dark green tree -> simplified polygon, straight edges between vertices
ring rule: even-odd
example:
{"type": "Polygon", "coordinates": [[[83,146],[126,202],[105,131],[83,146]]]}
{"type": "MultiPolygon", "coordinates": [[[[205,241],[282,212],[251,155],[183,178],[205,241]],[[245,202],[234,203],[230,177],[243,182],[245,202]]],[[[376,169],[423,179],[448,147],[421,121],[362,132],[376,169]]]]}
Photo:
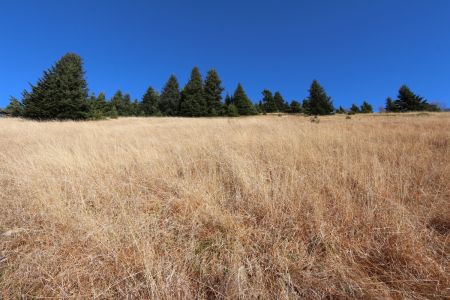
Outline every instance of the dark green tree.
{"type": "Polygon", "coordinates": [[[141,103],[137,100],[139,99],[136,99],[132,102],[133,116],[143,116],[144,114],[144,113],[141,108],[141,103]]]}
{"type": "Polygon", "coordinates": [[[234,93],[233,98],[233,103],[236,107],[238,111],[239,115],[253,115],[257,114],[257,112],[254,106],[251,101],[246,94],[241,84],[239,83],[234,93]]]}
{"type": "Polygon", "coordinates": [[[142,99],[141,106],[141,108],[145,116],[150,116],[159,115],[161,114],[160,109],[160,98],[157,92],[151,87],[149,87],[144,95],[142,99]]]}
{"type": "Polygon", "coordinates": [[[229,95],[229,93],[227,93],[225,99],[224,104],[225,102],[225,106],[228,106],[232,104],[233,102],[233,100],[232,96],[229,95]]]}
{"type": "Polygon", "coordinates": [[[276,106],[275,100],[271,91],[266,89],[262,91],[263,98],[262,100],[262,104],[264,108],[264,112],[268,113],[272,113],[278,111],[277,104],[276,106]]]}
{"type": "Polygon", "coordinates": [[[301,113],[302,111],[302,107],[300,103],[298,101],[294,100],[293,100],[290,105],[290,112],[293,113],[301,113]]]}
{"type": "Polygon", "coordinates": [[[371,105],[366,101],[364,101],[360,108],[360,112],[363,113],[373,113],[373,109],[371,105]]]}
{"type": "Polygon", "coordinates": [[[129,94],[125,94],[122,99],[122,112],[118,112],[123,116],[132,116],[133,114],[133,109],[130,95],[129,94]]]}
{"type": "Polygon", "coordinates": [[[339,106],[339,107],[336,111],[337,114],[344,114],[346,112],[345,109],[341,106],[339,106]]]}
{"type": "Polygon", "coordinates": [[[23,106],[21,102],[17,99],[14,97],[10,97],[10,102],[8,106],[4,109],[3,113],[7,115],[9,115],[13,117],[19,117],[23,116],[23,106]]]}
{"type": "Polygon", "coordinates": [[[121,90],[118,90],[113,96],[110,101],[111,111],[114,109],[112,108],[114,108],[118,116],[124,116],[123,95],[121,90]]]}
{"type": "Polygon", "coordinates": [[[96,103],[95,108],[101,111],[104,116],[105,116],[109,113],[110,109],[110,106],[106,99],[106,96],[104,92],[100,92],[98,96],[96,98],[96,103]]]}
{"type": "Polygon", "coordinates": [[[359,107],[355,104],[352,104],[351,109],[350,107],[350,112],[354,114],[359,113],[361,112],[359,107]]]}
{"type": "Polygon", "coordinates": [[[72,119],[77,120],[89,118],[89,106],[87,100],[88,91],[86,82],[84,78],[83,62],[80,56],[70,53],[65,55],[53,66],[50,69],[46,70],[35,86],[31,85],[31,92],[25,91],[23,95],[24,115],[27,118],[44,120],[49,119],[72,119]]]}
{"type": "Polygon", "coordinates": [[[180,115],[185,116],[194,117],[198,117],[207,115],[207,108],[205,99],[204,94],[202,77],[198,67],[194,67],[191,73],[191,77],[181,93],[180,115]]]}
{"type": "Polygon", "coordinates": [[[397,106],[396,107],[396,103],[391,99],[393,98],[388,97],[386,100],[386,104],[385,108],[386,112],[398,112],[399,110],[397,106]]]}
{"type": "Polygon", "coordinates": [[[207,116],[215,116],[219,115],[222,111],[222,93],[224,89],[221,85],[221,81],[218,74],[215,69],[211,69],[213,70],[208,71],[205,81],[204,86],[204,97],[206,102],[207,108],[207,116]]]}
{"type": "Polygon", "coordinates": [[[227,115],[229,117],[238,117],[239,115],[238,109],[237,109],[235,105],[231,103],[231,104],[227,106],[226,116],[227,115]]]}
{"type": "Polygon", "coordinates": [[[308,96],[309,104],[309,113],[312,115],[327,115],[331,114],[334,110],[332,102],[330,97],[326,93],[323,87],[315,80],[314,79],[309,90],[309,98],[308,96]]]}
{"type": "Polygon", "coordinates": [[[284,112],[286,110],[285,101],[280,92],[278,91],[276,91],[273,98],[276,107],[276,111],[280,112],[284,112]]]}
{"type": "Polygon", "coordinates": [[[302,100],[302,112],[308,115],[311,115],[310,101],[307,99],[309,98],[302,100]]]}
{"type": "Polygon", "coordinates": [[[171,75],[164,87],[161,94],[160,99],[160,105],[159,109],[163,115],[172,116],[178,115],[179,111],[181,94],[180,95],[179,85],[178,81],[175,75],[171,75]]]}
{"type": "Polygon", "coordinates": [[[430,105],[424,98],[414,93],[404,84],[399,90],[398,97],[396,101],[395,99],[395,104],[398,110],[402,112],[413,111],[419,111],[430,110],[432,111],[437,109],[438,110],[437,106],[430,105]]]}

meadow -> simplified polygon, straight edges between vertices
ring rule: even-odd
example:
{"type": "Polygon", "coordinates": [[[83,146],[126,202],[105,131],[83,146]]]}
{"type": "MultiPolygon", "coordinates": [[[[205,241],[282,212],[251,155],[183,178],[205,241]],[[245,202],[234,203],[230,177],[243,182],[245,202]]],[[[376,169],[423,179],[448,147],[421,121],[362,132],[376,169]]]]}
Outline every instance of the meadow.
{"type": "Polygon", "coordinates": [[[234,299],[239,298],[282,299],[448,299],[450,295],[450,113],[412,113],[355,115],[348,119],[343,115],[320,117],[318,123],[299,115],[280,116],[274,115],[234,118],[120,118],[115,120],[72,122],[39,122],[0,117],[0,299],[49,297],[60,298],[234,299]]]}

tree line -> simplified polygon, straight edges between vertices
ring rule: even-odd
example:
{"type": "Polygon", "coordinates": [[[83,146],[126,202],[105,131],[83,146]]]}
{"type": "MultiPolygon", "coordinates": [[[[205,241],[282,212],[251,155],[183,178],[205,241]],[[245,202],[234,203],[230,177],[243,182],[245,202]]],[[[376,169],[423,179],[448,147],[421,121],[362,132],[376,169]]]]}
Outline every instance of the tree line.
{"type": "MultiPolygon", "coordinates": [[[[238,84],[233,94],[227,93],[223,100],[222,96],[224,91],[220,77],[215,69],[208,70],[204,80],[198,67],[193,67],[189,81],[181,88],[175,75],[171,75],[160,93],[152,87],[149,87],[140,101],[131,99],[130,95],[118,90],[109,100],[104,93],[88,95],[87,83],[84,77],[83,61],[81,57],[73,53],[68,53],[47,70],[35,85],[31,85],[31,91],[24,90],[22,99],[11,98],[10,103],[3,113],[13,116],[39,120],[64,119],[80,120],[91,119],[116,118],[120,116],[169,116],[202,117],[227,116],[232,117],[281,112],[286,113],[301,113],[309,115],[327,115],[337,113],[373,113],[373,108],[366,100],[359,106],[354,103],[348,111],[341,106],[335,110],[332,100],[317,80],[312,81],[309,91],[309,96],[301,102],[294,100],[289,103],[283,97],[279,91],[272,92],[266,89],[262,91],[262,99],[255,105],[246,94],[242,85],[238,84]]],[[[423,98],[413,93],[405,84],[399,91],[398,97],[395,101],[387,97],[385,111],[390,112],[423,111],[439,111],[438,107],[429,103],[423,98]]]]}

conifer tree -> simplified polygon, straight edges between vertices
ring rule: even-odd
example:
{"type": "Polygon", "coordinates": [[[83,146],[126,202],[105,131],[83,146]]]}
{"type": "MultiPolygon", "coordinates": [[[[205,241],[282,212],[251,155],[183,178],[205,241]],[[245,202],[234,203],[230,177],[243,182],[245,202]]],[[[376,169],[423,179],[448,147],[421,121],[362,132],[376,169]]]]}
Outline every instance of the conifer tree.
{"type": "Polygon", "coordinates": [[[123,104],[123,95],[121,91],[122,90],[118,90],[113,96],[110,101],[111,109],[111,113],[113,109],[114,108],[118,116],[123,116],[124,109],[123,104]]]}
{"type": "Polygon", "coordinates": [[[365,100],[361,106],[360,111],[362,113],[373,113],[373,109],[371,105],[366,101],[365,100]]]}
{"type": "Polygon", "coordinates": [[[181,93],[180,114],[183,116],[198,117],[207,115],[207,109],[206,102],[204,97],[203,84],[201,75],[198,67],[194,67],[191,73],[191,77],[181,93]]]}
{"type": "Polygon", "coordinates": [[[309,91],[308,103],[309,101],[309,113],[313,115],[327,115],[331,114],[334,110],[332,102],[330,97],[326,93],[323,87],[315,80],[311,84],[309,91]]]}
{"type": "Polygon", "coordinates": [[[239,115],[238,109],[236,107],[232,102],[231,104],[227,106],[226,116],[227,115],[229,117],[238,117],[239,115]]]}
{"type": "Polygon", "coordinates": [[[106,96],[104,92],[100,92],[96,99],[96,109],[100,110],[104,116],[106,116],[110,110],[109,104],[106,100],[106,96]]]}
{"type": "Polygon", "coordinates": [[[213,70],[208,71],[205,81],[204,86],[204,95],[207,107],[207,115],[212,116],[216,116],[220,114],[222,110],[222,93],[224,89],[221,85],[221,81],[215,69],[211,69],[213,70]]]}
{"type": "Polygon", "coordinates": [[[240,115],[253,115],[257,114],[257,112],[254,106],[246,94],[241,84],[239,83],[234,93],[233,98],[233,103],[236,107],[239,114],[240,115]]]}
{"type": "Polygon", "coordinates": [[[264,108],[264,112],[271,113],[278,111],[277,110],[277,106],[274,99],[272,92],[269,90],[265,89],[264,91],[263,89],[262,96],[263,94],[262,104],[264,108]]]}
{"type": "Polygon", "coordinates": [[[392,99],[393,98],[388,97],[386,100],[386,104],[385,108],[386,112],[397,112],[398,110],[398,109],[395,103],[392,99]]]}
{"type": "MultiPolygon", "coordinates": [[[[133,106],[132,108],[131,98],[129,94],[125,94],[122,99],[122,110],[121,115],[124,116],[132,116],[133,114],[133,106]]],[[[119,113],[120,115],[120,112],[119,113]]]]}
{"type": "Polygon", "coordinates": [[[345,109],[341,106],[339,106],[339,107],[336,111],[337,114],[344,114],[345,113],[345,109]]]}
{"type": "Polygon", "coordinates": [[[45,120],[46,119],[73,119],[77,120],[89,118],[89,106],[87,102],[88,89],[84,76],[83,63],[81,57],[72,53],[68,53],[61,58],[58,62],[44,73],[35,86],[31,85],[31,92],[25,91],[23,95],[24,112],[24,116],[28,118],[45,120]]]}
{"type": "Polygon", "coordinates": [[[161,114],[160,109],[159,111],[160,103],[160,98],[156,91],[151,87],[149,87],[144,95],[142,99],[141,106],[141,108],[145,116],[152,116],[156,115],[161,114]]]}
{"type": "Polygon", "coordinates": [[[140,116],[144,115],[143,111],[141,109],[141,103],[139,103],[138,99],[134,99],[133,103],[132,101],[133,116],[140,116]]]}
{"type": "Polygon", "coordinates": [[[273,98],[275,103],[276,111],[280,112],[284,112],[286,109],[285,105],[285,101],[280,92],[278,91],[276,91],[273,98]]]}
{"type": "Polygon", "coordinates": [[[308,114],[306,115],[311,115],[310,102],[307,97],[307,99],[302,100],[302,109],[303,113],[308,114]]]}
{"type": "Polygon", "coordinates": [[[11,96],[9,105],[4,109],[3,113],[9,115],[13,117],[21,117],[23,114],[23,106],[21,102],[17,99],[14,97],[12,97],[11,96]]]}
{"type": "Polygon", "coordinates": [[[179,84],[177,79],[175,75],[171,75],[164,87],[161,94],[160,99],[160,105],[159,109],[163,115],[172,116],[178,115],[179,111],[180,101],[181,96],[179,88],[179,84]]]}
{"type": "Polygon", "coordinates": [[[354,114],[359,113],[361,112],[359,107],[355,104],[352,104],[351,109],[350,107],[350,112],[354,114]]]}
{"type": "Polygon", "coordinates": [[[293,113],[300,113],[302,112],[302,108],[300,103],[298,101],[294,100],[293,100],[290,105],[290,112],[293,113]]]}
{"type": "Polygon", "coordinates": [[[233,102],[232,95],[231,97],[229,93],[227,93],[225,99],[224,104],[225,102],[225,106],[228,106],[232,104],[233,102]]]}

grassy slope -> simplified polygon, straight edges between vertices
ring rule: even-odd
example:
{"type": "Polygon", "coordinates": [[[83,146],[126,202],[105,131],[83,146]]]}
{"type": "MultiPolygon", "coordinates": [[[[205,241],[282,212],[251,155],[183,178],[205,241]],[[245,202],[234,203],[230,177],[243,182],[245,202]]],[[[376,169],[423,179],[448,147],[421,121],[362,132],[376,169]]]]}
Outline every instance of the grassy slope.
{"type": "Polygon", "coordinates": [[[270,298],[450,298],[450,241],[450,113],[428,115],[376,116],[354,116],[349,121],[343,116],[322,117],[318,125],[301,116],[278,117],[268,116],[233,119],[207,119],[135,118],[83,123],[34,122],[0,118],[0,297],[7,299],[21,296],[86,297],[118,297],[133,296],[161,298],[255,297],[270,298]],[[14,228],[22,229],[5,236],[1,233],[14,228]]]}

